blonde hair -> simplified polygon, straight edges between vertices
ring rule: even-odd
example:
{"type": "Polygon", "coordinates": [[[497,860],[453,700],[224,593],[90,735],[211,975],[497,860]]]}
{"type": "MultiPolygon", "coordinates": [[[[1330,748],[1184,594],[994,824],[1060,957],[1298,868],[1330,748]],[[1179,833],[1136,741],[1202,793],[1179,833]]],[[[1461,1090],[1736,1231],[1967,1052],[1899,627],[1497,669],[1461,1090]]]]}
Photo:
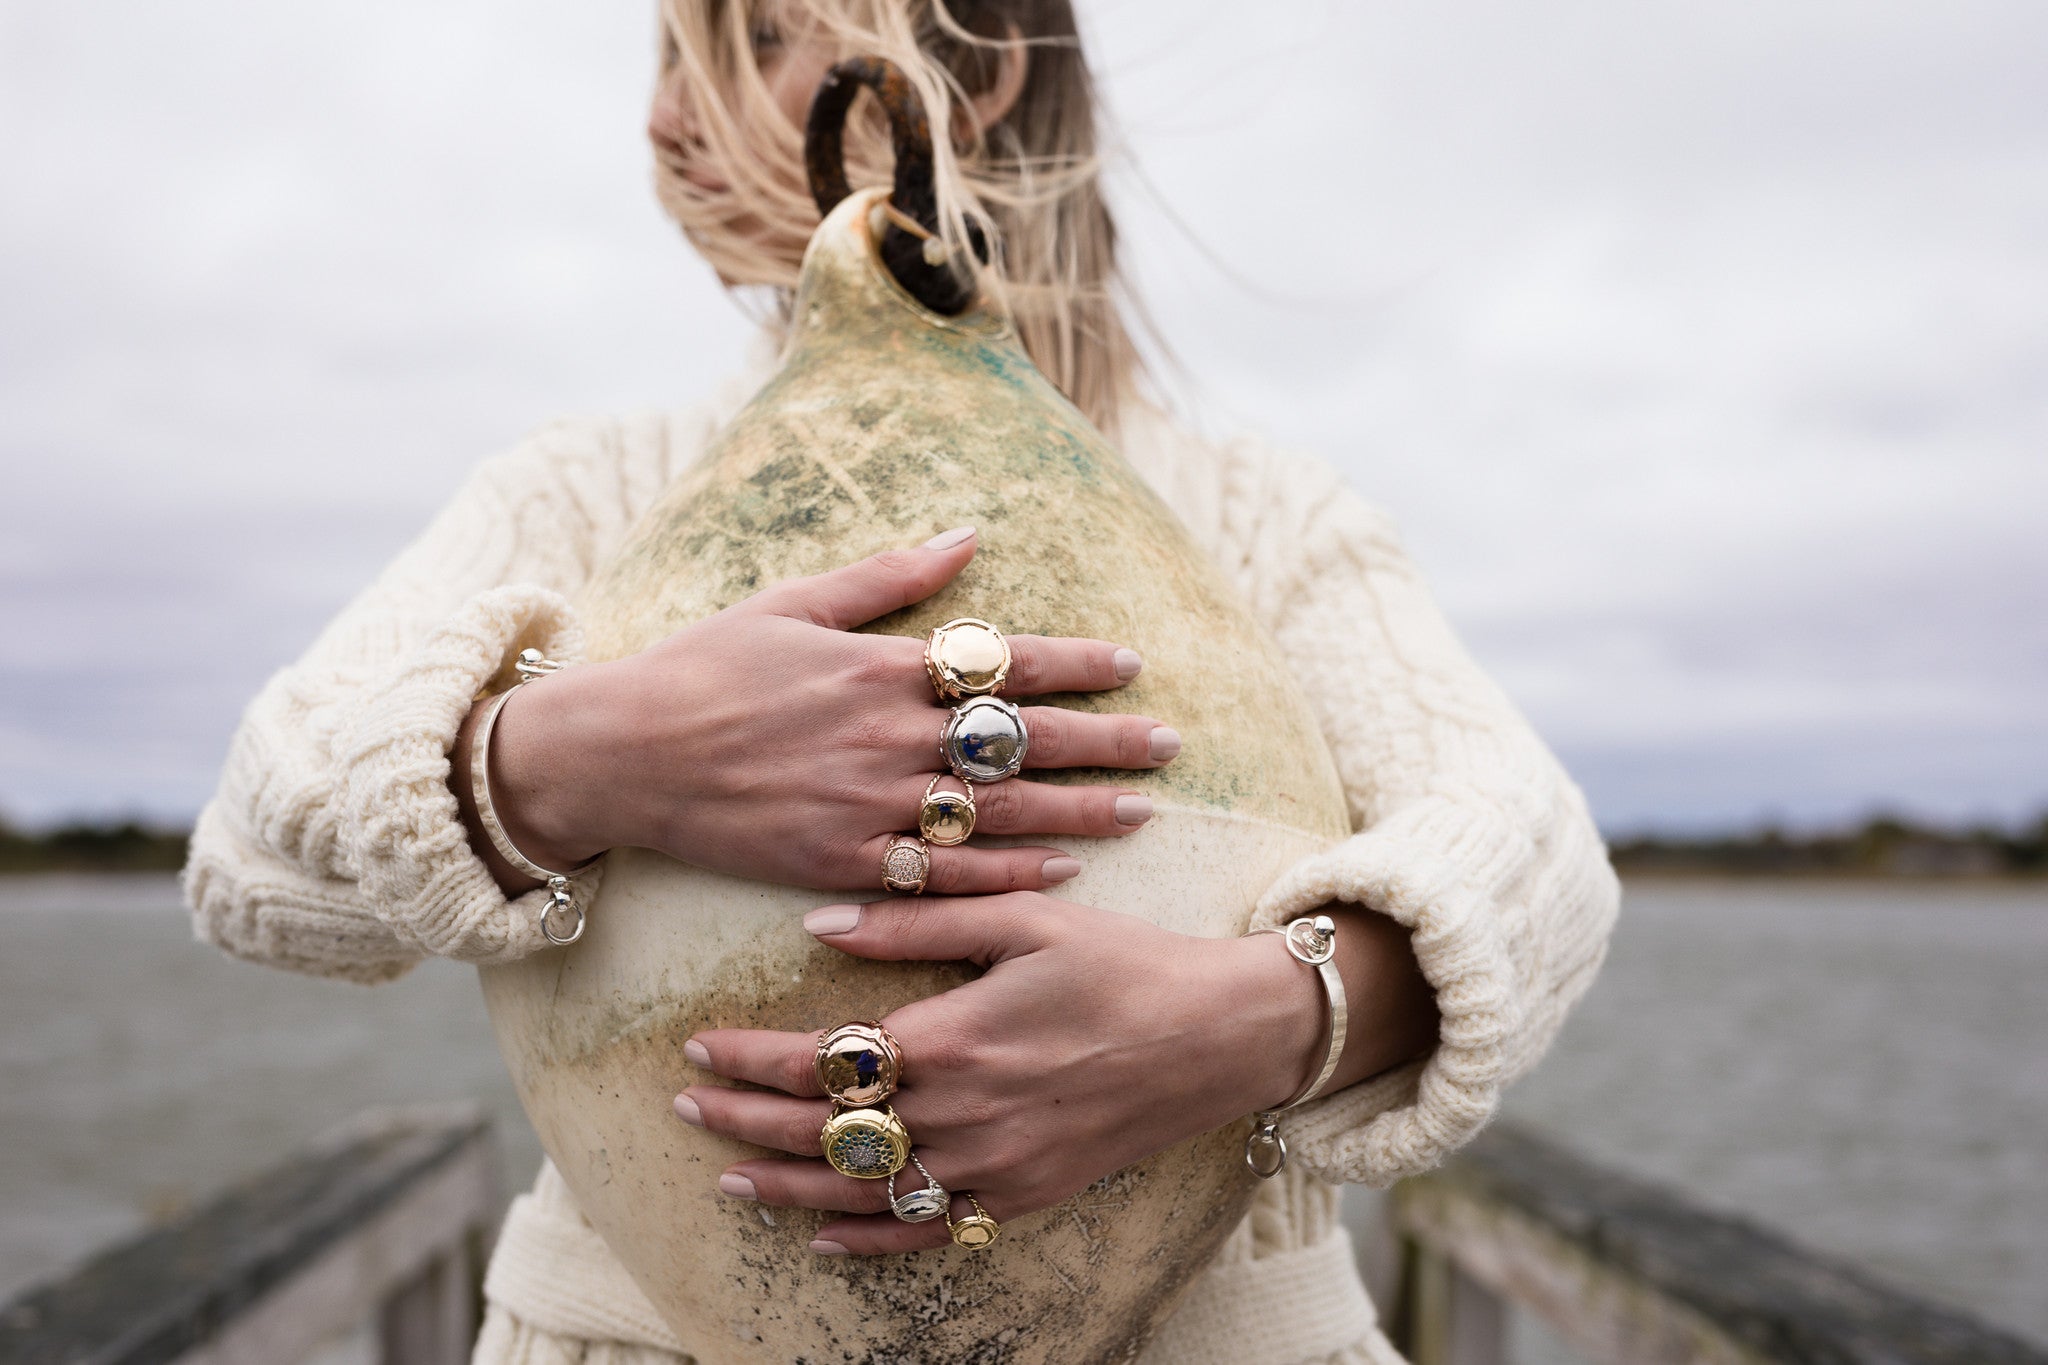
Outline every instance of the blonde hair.
{"type": "MultiPolygon", "coordinates": [[[[821,41],[838,57],[879,56],[897,65],[922,98],[933,129],[939,234],[957,262],[971,260],[970,243],[981,233],[993,243],[991,281],[1036,365],[1097,425],[1114,433],[1119,405],[1133,387],[1142,368],[1125,311],[1139,317],[1128,283],[1117,267],[1115,224],[1100,191],[1099,106],[1068,0],[663,0],[664,78],[684,83],[698,139],[690,161],[725,183],[715,192],[689,182],[673,154],[657,149],[657,196],[700,253],[733,285],[768,286],[785,306],[797,280],[802,251],[819,218],[802,173],[803,132],[783,115],[759,70],[755,46],[768,19],[786,35],[821,41]],[[985,128],[968,111],[970,98],[994,87],[1012,50],[1025,60],[1022,87],[1009,111],[985,128]]],[[[848,179],[855,185],[888,183],[892,175],[886,125],[870,98],[850,118],[845,139],[848,179]]]]}

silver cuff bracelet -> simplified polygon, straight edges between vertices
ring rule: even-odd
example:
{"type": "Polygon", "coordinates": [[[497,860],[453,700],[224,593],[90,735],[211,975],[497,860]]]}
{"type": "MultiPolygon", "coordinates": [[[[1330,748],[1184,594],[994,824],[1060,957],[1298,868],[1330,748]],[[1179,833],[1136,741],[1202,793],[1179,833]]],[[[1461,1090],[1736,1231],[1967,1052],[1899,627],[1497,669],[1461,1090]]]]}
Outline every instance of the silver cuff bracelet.
{"type": "Polygon", "coordinates": [[[544,657],[538,649],[523,649],[514,665],[519,680],[487,705],[472,740],[471,769],[472,793],[479,821],[498,855],[523,875],[544,883],[551,894],[540,912],[539,925],[548,942],[564,947],[579,940],[585,928],[585,913],[572,892],[568,873],[545,869],[516,849],[494,809],[489,782],[490,741],[499,715],[512,694],[528,681],[558,671],[563,665],[544,657]]]}
{"type": "Polygon", "coordinates": [[[1343,981],[1334,961],[1335,923],[1328,915],[1299,918],[1284,927],[1269,927],[1255,932],[1283,934],[1290,954],[1316,970],[1329,1006],[1322,1039],[1324,1055],[1321,1067],[1298,1093],[1278,1107],[1254,1113],[1252,1130],[1245,1141],[1245,1161],[1250,1170],[1261,1178],[1270,1178],[1285,1167],[1287,1146],[1277,1127],[1280,1114],[1318,1096],[1334,1075],[1344,1050],[1348,1029],[1348,1009],[1343,981]]]}

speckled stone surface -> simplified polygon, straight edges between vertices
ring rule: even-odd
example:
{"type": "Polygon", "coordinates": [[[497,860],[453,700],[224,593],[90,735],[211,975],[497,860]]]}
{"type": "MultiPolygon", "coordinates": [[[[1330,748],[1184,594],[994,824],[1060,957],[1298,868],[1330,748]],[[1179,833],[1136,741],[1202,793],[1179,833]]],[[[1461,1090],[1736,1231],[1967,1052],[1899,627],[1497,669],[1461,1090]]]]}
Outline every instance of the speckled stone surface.
{"type": "MultiPolygon", "coordinates": [[[[1030,364],[1004,321],[983,311],[941,320],[912,303],[873,262],[866,191],[841,204],[813,240],[784,367],[705,455],[659,502],[581,602],[594,658],[623,656],[770,584],[966,524],[980,528],[981,550],[965,574],[937,597],[869,628],[913,636],[956,616],[982,616],[1013,632],[1096,636],[1138,648],[1148,665],[1134,685],[1106,697],[1059,697],[1059,704],[1150,713],[1182,732],[1182,757],[1160,772],[1117,777],[1152,794],[1158,817],[1129,840],[1068,842],[1087,868],[1061,896],[1139,914],[1179,931],[1221,936],[1241,932],[1258,893],[1286,865],[1348,832],[1340,787],[1312,718],[1270,641],[1136,473],[1030,364]]],[[[951,1361],[1012,1365],[1128,1360],[1244,1213],[1252,1188],[1239,1156],[1243,1125],[1198,1138],[1110,1177],[1054,1210],[1008,1222],[993,1249],[876,1259],[818,1258],[805,1248],[821,1216],[725,1200],[715,1191],[718,1171],[755,1150],[676,1122],[668,1103],[681,1086],[710,1079],[682,1059],[689,1033],[710,1026],[813,1030],[886,1012],[965,979],[954,965],[865,963],[822,947],[801,930],[800,915],[832,897],[710,874],[643,851],[613,853],[581,944],[482,974],[495,1029],[529,1115],[585,1213],[692,1352],[708,1364],[951,1361]]],[[[915,1054],[905,1057],[904,1089],[916,1087],[915,1054]]],[[[1101,780],[1085,771],[1046,780],[1101,780]]]]}

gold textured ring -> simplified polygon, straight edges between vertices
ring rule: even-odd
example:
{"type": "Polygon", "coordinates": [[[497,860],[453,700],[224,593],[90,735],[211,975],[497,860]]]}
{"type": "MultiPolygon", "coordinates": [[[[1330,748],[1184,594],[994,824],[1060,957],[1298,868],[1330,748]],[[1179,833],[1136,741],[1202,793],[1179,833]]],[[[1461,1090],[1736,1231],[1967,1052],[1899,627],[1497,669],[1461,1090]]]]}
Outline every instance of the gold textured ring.
{"type": "Polygon", "coordinates": [[[814,1070],[820,1085],[833,1100],[849,1106],[878,1105],[895,1092],[901,1080],[903,1053],[897,1041],[879,1022],[853,1021],[830,1030],[821,1040],[815,1053],[814,1070]]]}
{"type": "Polygon", "coordinates": [[[949,1208],[947,1212],[947,1222],[954,1244],[970,1252],[983,1250],[995,1242],[1000,1232],[1000,1224],[986,1213],[972,1193],[965,1195],[974,1209],[973,1214],[958,1220],[953,1219],[949,1208]]]}
{"type": "Polygon", "coordinates": [[[930,854],[924,839],[918,836],[899,835],[892,838],[885,850],[883,862],[883,885],[887,890],[921,895],[929,878],[930,870],[930,854]]]}
{"type": "Polygon", "coordinates": [[[851,1109],[836,1110],[821,1129],[820,1141],[826,1159],[840,1174],[859,1179],[882,1179],[897,1173],[907,1164],[911,1143],[908,1132],[891,1107],[851,1109]]]}
{"type": "Polygon", "coordinates": [[[921,836],[933,844],[950,847],[964,843],[972,834],[977,816],[971,783],[962,780],[965,793],[938,790],[938,784],[948,774],[934,774],[921,802],[918,822],[921,836]]]}
{"type": "Polygon", "coordinates": [[[977,618],[957,618],[933,629],[927,639],[924,655],[928,675],[941,700],[953,703],[969,696],[993,694],[1002,687],[1013,659],[1006,638],[991,624],[977,618]]]}

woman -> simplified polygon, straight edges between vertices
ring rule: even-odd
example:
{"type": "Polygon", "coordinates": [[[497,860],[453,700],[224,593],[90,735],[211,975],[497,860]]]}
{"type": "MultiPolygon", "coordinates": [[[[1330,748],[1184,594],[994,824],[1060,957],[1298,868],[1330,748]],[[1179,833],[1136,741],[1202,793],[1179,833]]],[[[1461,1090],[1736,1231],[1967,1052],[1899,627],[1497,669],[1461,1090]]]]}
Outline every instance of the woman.
{"type": "MultiPolygon", "coordinates": [[[[942,239],[960,260],[978,235],[995,243],[1002,290],[1035,361],[1106,431],[1243,590],[1305,683],[1347,788],[1354,836],[1288,871],[1260,900],[1256,925],[1329,914],[1352,1018],[1334,1078],[1284,1124],[1294,1156],[1146,1352],[1145,1361],[1391,1362],[1337,1219],[1335,1182],[1387,1183],[1432,1165],[1486,1122],[1506,1081],[1531,1066],[1597,968],[1616,906],[1616,886],[1579,795],[1526,725],[1456,645],[1385,523],[1326,469],[1245,440],[1217,446],[1188,435],[1143,399],[1119,298],[1113,225],[1098,193],[1093,92],[1065,0],[672,0],[651,124],[662,201],[727,283],[788,291],[815,217],[800,171],[802,114],[824,70],[853,52],[886,56],[912,76],[937,127],[942,239]]],[[[545,950],[537,890],[483,835],[468,778],[482,690],[526,646],[573,662],[579,633],[566,599],[766,374],[757,362],[710,405],[677,416],[557,425],[482,468],[447,510],[250,708],[195,837],[186,886],[200,935],[241,956],[325,975],[385,981],[430,953],[490,964],[545,950]]],[[[1202,941],[1042,894],[1083,869],[1057,845],[933,848],[930,890],[956,900],[824,904],[804,921],[820,941],[858,957],[980,961],[984,977],[884,1020],[952,1105],[904,1115],[935,1178],[1004,1220],[1046,1208],[1145,1155],[1287,1100],[1321,1064],[1322,991],[1274,935],[1202,941]],[[1200,1069],[1176,1064],[1223,1022],[1251,1045],[1206,1051],[1200,1069]]],[[[514,694],[489,745],[495,808],[515,848],[554,869],[630,844],[747,877],[863,894],[930,774],[930,701],[918,642],[848,630],[931,594],[964,569],[978,547],[964,528],[820,577],[780,584],[631,658],[566,669],[514,694]],[[820,833],[796,846],[774,835],[791,825],[820,833]]],[[[905,1253],[944,1244],[945,1226],[890,1218],[879,1193],[819,1160],[818,1130],[829,1108],[808,1076],[813,1036],[714,1029],[687,1043],[696,1066],[767,1090],[693,1084],[674,1098],[676,1118],[789,1155],[739,1162],[718,1179],[727,1198],[831,1211],[811,1249],[821,1256],[905,1253]]],[[[681,1349],[545,1167],[533,1193],[516,1202],[491,1267],[478,1360],[668,1362],[681,1349]]],[[[1152,815],[1137,791],[1010,781],[985,789],[980,831],[1037,838],[1129,836],[1152,815]]],[[[1035,753],[1045,765],[1141,769],[1174,761],[1179,736],[1155,719],[1028,707],[1035,753]]],[[[1118,642],[1015,638],[1011,695],[1117,688],[1144,665],[1118,642]]],[[[860,180],[882,180],[886,145],[870,136],[860,180]]]]}

